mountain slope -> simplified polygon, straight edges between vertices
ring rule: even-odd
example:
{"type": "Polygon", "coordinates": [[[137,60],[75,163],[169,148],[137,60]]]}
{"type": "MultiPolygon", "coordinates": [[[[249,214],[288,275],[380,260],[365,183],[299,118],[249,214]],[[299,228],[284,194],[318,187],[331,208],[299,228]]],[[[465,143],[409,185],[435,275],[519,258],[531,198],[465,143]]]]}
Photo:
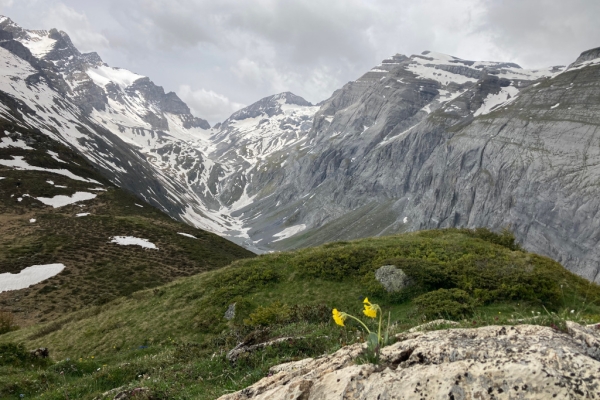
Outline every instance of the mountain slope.
{"type": "Polygon", "coordinates": [[[9,120],[36,129],[78,151],[99,168],[113,182],[135,193],[145,200],[173,216],[196,226],[218,232],[228,230],[232,223],[217,213],[211,213],[209,205],[215,202],[214,195],[209,189],[214,173],[220,169],[204,156],[210,145],[206,142],[210,127],[207,122],[191,115],[188,107],[173,93],[166,93],[147,78],[126,70],[108,67],[96,53],[82,54],[74,47],[66,33],[55,30],[45,31],[24,30],[5,16],[0,21],[0,56],[4,63],[0,66],[3,77],[0,81],[0,90],[27,112],[14,114],[0,111],[0,115],[9,120]]]}
{"type": "Polygon", "coordinates": [[[157,209],[112,184],[98,173],[86,160],[67,147],[38,132],[0,121],[0,259],[0,310],[13,312],[19,326],[42,321],[52,321],[68,312],[91,306],[105,303],[121,296],[128,296],[141,289],[155,287],[178,278],[221,267],[238,258],[251,257],[252,253],[220,237],[173,220],[157,209]],[[26,274],[33,266],[61,264],[65,267],[45,280],[26,278],[26,274]],[[146,248],[139,245],[124,245],[114,237],[128,237],[135,242],[154,248],[146,248]],[[18,279],[27,281],[15,290],[5,287],[18,279]]]}
{"type": "Polygon", "coordinates": [[[370,329],[377,330],[377,320],[367,320],[362,313],[364,295],[385,312],[391,312],[392,335],[423,323],[423,319],[448,318],[452,304],[461,311],[452,317],[457,323],[440,325],[436,329],[506,325],[506,330],[521,323],[543,325],[564,336],[565,318],[586,324],[599,321],[600,286],[574,275],[552,260],[519,250],[509,235],[496,235],[484,230],[473,231],[452,229],[420,232],[325,245],[321,247],[266,255],[236,262],[227,267],[185,278],[153,290],[147,290],[89,310],[72,313],[52,323],[23,329],[0,336],[0,376],[0,396],[13,397],[21,393],[42,398],[113,399],[119,394],[144,387],[146,397],[210,399],[241,389],[267,376],[270,366],[309,357],[320,358],[346,344],[363,343],[366,339],[359,324],[348,318],[344,327],[337,326],[330,316],[334,307],[363,319],[370,329]],[[12,354],[4,346],[11,343],[24,343],[27,348],[48,347],[53,361],[49,366],[41,367],[1,361],[12,354]],[[398,293],[388,294],[375,278],[374,270],[392,261],[409,274],[415,285],[398,293]],[[442,298],[450,290],[462,291],[464,304],[442,298]],[[240,351],[235,362],[226,356],[234,348],[240,351]]]}

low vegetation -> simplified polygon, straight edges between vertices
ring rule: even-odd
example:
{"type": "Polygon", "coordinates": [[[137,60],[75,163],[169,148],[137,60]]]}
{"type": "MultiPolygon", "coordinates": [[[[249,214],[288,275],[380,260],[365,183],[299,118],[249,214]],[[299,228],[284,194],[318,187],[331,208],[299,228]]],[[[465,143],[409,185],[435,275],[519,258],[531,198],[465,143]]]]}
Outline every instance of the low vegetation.
{"type": "Polygon", "coordinates": [[[213,399],[228,392],[241,389],[265,376],[272,365],[332,352],[347,344],[366,341],[365,330],[348,318],[342,328],[333,322],[331,310],[335,308],[353,315],[362,315],[364,297],[391,314],[391,333],[397,333],[436,318],[448,318],[468,327],[495,324],[540,323],[562,330],[566,318],[585,323],[599,322],[600,318],[600,287],[572,274],[550,259],[525,252],[516,245],[510,233],[495,234],[486,230],[449,229],[334,243],[293,252],[269,254],[237,261],[226,267],[177,280],[164,286],[138,292],[95,307],[74,312],[47,324],[29,327],[1,335],[0,342],[30,348],[49,347],[53,361],[48,365],[0,365],[0,398],[33,397],[47,399],[81,398],[112,398],[118,393],[136,390],[143,398],[164,399],[213,399]],[[408,275],[411,284],[400,292],[388,294],[375,278],[375,270],[384,265],[396,265],[408,275]],[[271,345],[240,353],[234,358],[226,356],[234,347],[247,348],[280,338],[271,345]]]}

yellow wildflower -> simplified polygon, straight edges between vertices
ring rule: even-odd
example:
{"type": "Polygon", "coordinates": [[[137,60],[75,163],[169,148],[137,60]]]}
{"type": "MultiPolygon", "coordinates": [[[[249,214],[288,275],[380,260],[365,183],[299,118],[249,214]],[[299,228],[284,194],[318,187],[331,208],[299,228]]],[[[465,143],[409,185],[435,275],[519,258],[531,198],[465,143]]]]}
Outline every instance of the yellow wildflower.
{"type": "Polygon", "coordinates": [[[336,309],[333,309],[332,314],[333,314],[333,318],[336,324],[341,325],[339,326],[344,326],[344,321],[346,318],[345,314],[340,312],[336,309]]]}
{"type": "Polygon", "coordinates": [[[368,299],[369,298],[365,298],[363,302],[364,304],[364,308],[363,312],[367,317],[372,318],[376,318],[377,314],[377,306],[370,303],[368,299]]]}

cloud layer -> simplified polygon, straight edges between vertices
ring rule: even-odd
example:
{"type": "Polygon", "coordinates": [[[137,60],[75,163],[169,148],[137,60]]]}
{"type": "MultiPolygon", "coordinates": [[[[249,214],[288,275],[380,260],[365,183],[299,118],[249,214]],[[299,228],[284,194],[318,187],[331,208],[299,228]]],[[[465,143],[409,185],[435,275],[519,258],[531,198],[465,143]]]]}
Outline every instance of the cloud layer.
{"type": "Polygon", "coordinates": [[[597,0],[572,0],[568,2],[549,0],[331,0],[326,2],[314,0],[107,0],[100,2],[93,0],[0,0],[0,11],[27,28],[58,28],[68,32],[83,51],[98,50],[107,62],[149,76],[168,90],[176,90],[197,114],[213,123],[223,119],[242,104],[249,104],[265,96],[289,90],[313,102],[323,100],[347,81],[355,79],[382,59],[397,52],[409,54],[432,50],[470,59],[511,61],[527,67],[567,64],[573,61],[581,51],[600,45],[600,26],[597,22],[600,4],[597,0]]]}

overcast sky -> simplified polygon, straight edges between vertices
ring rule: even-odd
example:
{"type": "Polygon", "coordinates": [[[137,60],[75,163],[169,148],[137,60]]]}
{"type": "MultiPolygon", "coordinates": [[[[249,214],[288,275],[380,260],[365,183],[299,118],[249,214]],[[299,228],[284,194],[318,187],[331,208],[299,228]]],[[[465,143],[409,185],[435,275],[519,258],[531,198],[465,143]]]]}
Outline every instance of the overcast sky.
{"type": "Polygon", "coordinates": [[[600,0],[0,0],[0,14],[6,15],[25,28],[34,29],[56,28],[67,32],[81,52],[97,51],[106,63],[148,76],[167,91],[175,91],[192,109],[195,114],[214,123],[224,120],[234,111],[271,94],[290,91],[315,103],[327,98],[347,81],[354,80],[385,58],[395,53],[412,54],[432,50],[468,59],[516,62],[525,68],[569,64],[584,50],[600,46],[600,0]]]}

